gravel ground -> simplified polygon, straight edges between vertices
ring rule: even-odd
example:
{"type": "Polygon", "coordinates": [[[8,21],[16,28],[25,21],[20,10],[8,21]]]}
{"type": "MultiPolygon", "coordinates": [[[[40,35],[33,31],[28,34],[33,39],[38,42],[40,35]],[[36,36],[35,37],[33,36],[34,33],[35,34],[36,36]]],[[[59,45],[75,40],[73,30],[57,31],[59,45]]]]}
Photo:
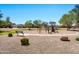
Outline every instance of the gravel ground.
{"type": "Polygon", "coordinates": [[[71,41],[69,42],[62,41],[60,40],[61,36],[27,36],[25,37],[29,38],[30,44],[29,46],[21,46],[20,39],[23,37],[18,37],[15,35],[12,37],[7,37],[7,35],[1,35],[0,38],[0,53],[3,54],[75,54],[79,53],[79,41],[77,41],[74,39],[78,36],[68,36],[71,41]]]}

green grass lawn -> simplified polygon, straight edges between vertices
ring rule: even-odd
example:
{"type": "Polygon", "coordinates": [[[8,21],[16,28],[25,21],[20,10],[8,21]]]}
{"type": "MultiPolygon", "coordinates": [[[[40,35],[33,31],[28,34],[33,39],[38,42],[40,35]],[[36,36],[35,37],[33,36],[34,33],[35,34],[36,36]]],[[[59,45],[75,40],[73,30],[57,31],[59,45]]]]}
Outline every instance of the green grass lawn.
{"type": "Polygon", "coordinates": [[[0,35],[6,35],[10,33],[15,34],[16,33],[15,30],[12,30],[8,31],[0,31],[0,35]]]}
{"type": "Polygon", "coordinates": [[[0,35],[5,35],[10,34],[8,33],[16,34],[16,31],[26,31],[28,29],[26,28],[16,28],[18,29],[13,29],[5,31],[0,31],[0,35]]]}

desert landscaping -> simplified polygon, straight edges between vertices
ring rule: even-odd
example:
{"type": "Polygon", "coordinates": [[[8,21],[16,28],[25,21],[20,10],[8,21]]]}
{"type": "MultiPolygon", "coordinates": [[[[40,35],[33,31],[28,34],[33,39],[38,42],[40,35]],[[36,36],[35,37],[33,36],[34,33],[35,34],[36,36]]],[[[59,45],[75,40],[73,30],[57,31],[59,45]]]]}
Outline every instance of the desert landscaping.
{"type": "Polygon", "coordinates": [[[69,54],[69,53],[73,54],[71,53],[79,53],[79,41],[76,41],[76,37],[79,37],[78,34],[79,32],[69,31],[70,32],[66,31],[58,33],[47,34],[43,34],[43,31],[41,34],[37,34],[37,31],[35,34],[35,31],[27,31],[29,32],[26,31],[24,35],[26,35],[24,37],[29,38],[29,41],[30,45],[28,46],[21,46],[20,40],[22,39],[20,38],[24,38],[20,35],[21,36],[16,36],[18,35],[14,34],[13,37],[9,37],[6,35],[0,35],[0,53],[3,54],[7,54],[5,53],[10,54],[53,54],[51,53],[57,54],[55,53],[59,54],[61,53],[61,54],[65,53],[69,54]],[[70,41],[62,41],[59,39],[63,36],[67,36],[68,37],[70,41]],[[76,35],[73,35],[74,34],[76,35]]]}

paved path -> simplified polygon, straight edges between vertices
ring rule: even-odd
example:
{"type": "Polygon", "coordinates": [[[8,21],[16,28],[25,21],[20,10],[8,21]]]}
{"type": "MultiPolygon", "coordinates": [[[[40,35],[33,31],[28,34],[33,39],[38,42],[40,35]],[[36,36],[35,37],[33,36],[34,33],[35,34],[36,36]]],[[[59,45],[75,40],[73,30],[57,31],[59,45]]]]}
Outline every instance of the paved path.
{"type": "MultiPolygon", "coordinates": [[[[64,34],[58,33],[54,33],[52,34],[24,34],[24,36],[78,36],[79,34],[79,33],[70,34],[66,34],[62,33],[64,34]]],[[[21,35],[23,34],[18,34],[21,35]]]]}

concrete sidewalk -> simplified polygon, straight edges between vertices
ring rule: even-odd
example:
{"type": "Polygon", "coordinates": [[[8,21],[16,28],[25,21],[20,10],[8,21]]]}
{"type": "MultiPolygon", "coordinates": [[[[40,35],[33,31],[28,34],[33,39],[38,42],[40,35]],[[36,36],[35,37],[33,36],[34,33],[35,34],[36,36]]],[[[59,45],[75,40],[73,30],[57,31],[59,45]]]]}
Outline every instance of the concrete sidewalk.
{"type": "MultiPolygon", "coordinates": [[[[79,33],[70,34],[66,34],[62,33],[64,34],[59,33],[47,34],[31,34],[27,33],[27,35],[25,32],[24,36],[79,36],[79,33]]],[[[18,34],[21,36],[23,36],[23,34],[18,34]]]]}

